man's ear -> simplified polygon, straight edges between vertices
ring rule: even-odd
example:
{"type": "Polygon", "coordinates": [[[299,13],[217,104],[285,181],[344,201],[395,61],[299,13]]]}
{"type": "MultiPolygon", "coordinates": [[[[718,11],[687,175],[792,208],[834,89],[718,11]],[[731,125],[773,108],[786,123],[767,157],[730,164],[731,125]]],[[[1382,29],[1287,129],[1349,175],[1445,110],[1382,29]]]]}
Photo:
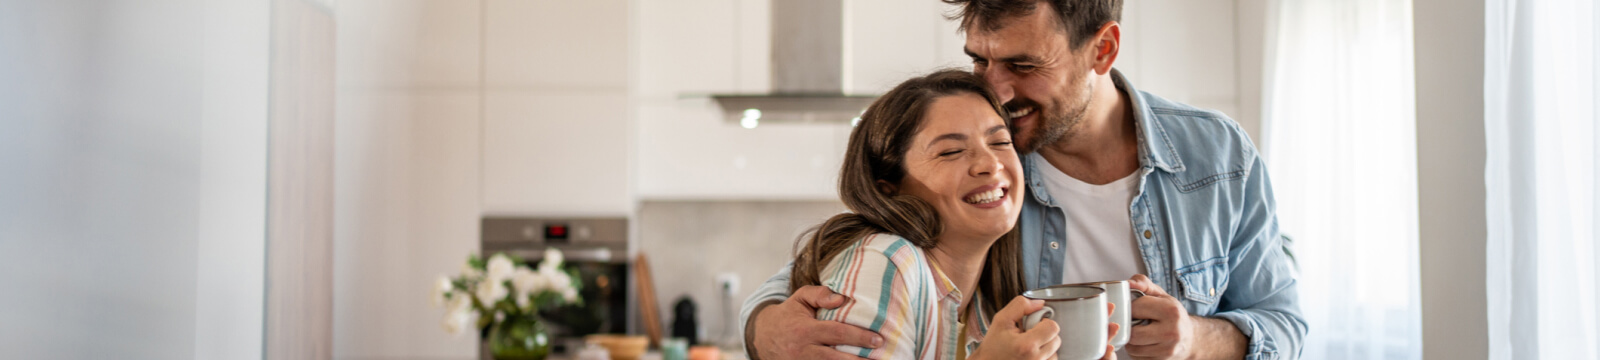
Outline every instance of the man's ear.
{"type": "Polygon", "coordinates": [[[884,180],[877,180],[875,183],[879,192],[887,196],[894,196],[897,192],[897,186],[888,182],[884,180]]]}
{"type": "Polygon", "coordinates": [[[1104,24],[1092,39],[1093,43],[1087,45],[1093,46],[1094,56],[1094,71],[1099,75],[1103,75],[1109,72],[1113,66],[1120,52],[1120,23],[1111,21],[1104,24]]]}

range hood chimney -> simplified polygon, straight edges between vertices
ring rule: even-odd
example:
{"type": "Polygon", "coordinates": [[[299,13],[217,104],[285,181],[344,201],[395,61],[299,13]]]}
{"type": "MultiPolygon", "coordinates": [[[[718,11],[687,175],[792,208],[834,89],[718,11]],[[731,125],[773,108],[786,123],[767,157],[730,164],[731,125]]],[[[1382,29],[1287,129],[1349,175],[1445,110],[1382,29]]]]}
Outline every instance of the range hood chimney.
{"type": "Polygon", "coordinates": [[[847,34],[844,19],[844,0],[771,0],[771,92],[764,94],[721,94],[711,96],[722,108],[727,120],[751,129],[761,122],[808,123],[851,123],[878,95],[848,94],[845,90],[850,78],[845,42],[847,34]]]}

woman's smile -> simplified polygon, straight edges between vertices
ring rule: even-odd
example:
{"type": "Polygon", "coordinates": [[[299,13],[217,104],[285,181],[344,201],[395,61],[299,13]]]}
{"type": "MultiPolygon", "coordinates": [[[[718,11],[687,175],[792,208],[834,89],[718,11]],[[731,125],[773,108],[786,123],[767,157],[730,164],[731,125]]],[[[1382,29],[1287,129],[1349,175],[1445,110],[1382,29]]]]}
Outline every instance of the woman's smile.
{"type": "Polygon", "coordinates": [[[1009,192],[1009,187],[1004,183],[995,183],[993,184],[980,187],[969,192],[963,197],[963,201],[967,203],[983,209],[988,209],[997,207],[1003,204],[1000,200],[1005,200],[1009,192]]]}

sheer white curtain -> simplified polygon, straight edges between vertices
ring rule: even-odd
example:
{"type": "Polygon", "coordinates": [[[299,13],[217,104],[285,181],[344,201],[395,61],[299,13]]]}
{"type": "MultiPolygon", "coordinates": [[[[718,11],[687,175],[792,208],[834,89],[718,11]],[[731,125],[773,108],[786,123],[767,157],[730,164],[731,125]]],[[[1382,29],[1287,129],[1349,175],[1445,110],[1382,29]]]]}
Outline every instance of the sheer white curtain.
{"type": "Polygon", "coordinates": [[[1600,217],[1600,180],[1595,173],[1600,164],[1600,127],[1596,127],[1600,89],[1600,55],[1600,11],[1591,0],[1544,0],[1538,1],[1488,0],[1486,11],[1485,103],[1487,148],[1486,170],[1488,235],[1487,282],[1491,359],[1600,359],[1600,307],[1596,291],[1600,286],[1599,249],[1596,242],[1600,217]]]}
{"type": "Polygon", "coordinates": [[[1293,252],[1298,260],[1302,308],[1311,327],[1302,356],[1306,359],[1420,359],[1420,322],[1417,251],[1417,210],[1411,10],[1410,0],[1283,0],[1270,3],[1263,150],[1274,181],[1281,231],[1293,239],[1293,252]]]}

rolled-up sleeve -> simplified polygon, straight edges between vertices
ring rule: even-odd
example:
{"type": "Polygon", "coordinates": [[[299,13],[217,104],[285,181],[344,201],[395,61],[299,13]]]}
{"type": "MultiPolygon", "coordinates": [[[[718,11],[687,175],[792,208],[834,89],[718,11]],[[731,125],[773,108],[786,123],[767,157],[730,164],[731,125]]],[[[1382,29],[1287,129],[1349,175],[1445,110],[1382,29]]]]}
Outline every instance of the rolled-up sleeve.
{"type": "Polygon", "coordinates": [[[780,269],[756,289],[743,303],[740,314],[741,334],[748,334],[747,329],[750,324],[752,312],[760,305],[767,302],[783,302],[789,295],[788,286],[791,276],[792,261],[780,269]]]}
{"type": "Polygon", "coordinates": [[[1223,297],[1215,317],[1229,320],[1250,340],[1245,359],[1294,359],[1300,356],[1303,340],[1309,329],[1300,308],[1297,283],[1291,261],[1283,246],[1278,227],[1270,181],[1260,157],[1255,157],[1251,170],[1243,184],[1244,207],[1230,249],[1231,268],[1229,289],[1223,297]]]}

